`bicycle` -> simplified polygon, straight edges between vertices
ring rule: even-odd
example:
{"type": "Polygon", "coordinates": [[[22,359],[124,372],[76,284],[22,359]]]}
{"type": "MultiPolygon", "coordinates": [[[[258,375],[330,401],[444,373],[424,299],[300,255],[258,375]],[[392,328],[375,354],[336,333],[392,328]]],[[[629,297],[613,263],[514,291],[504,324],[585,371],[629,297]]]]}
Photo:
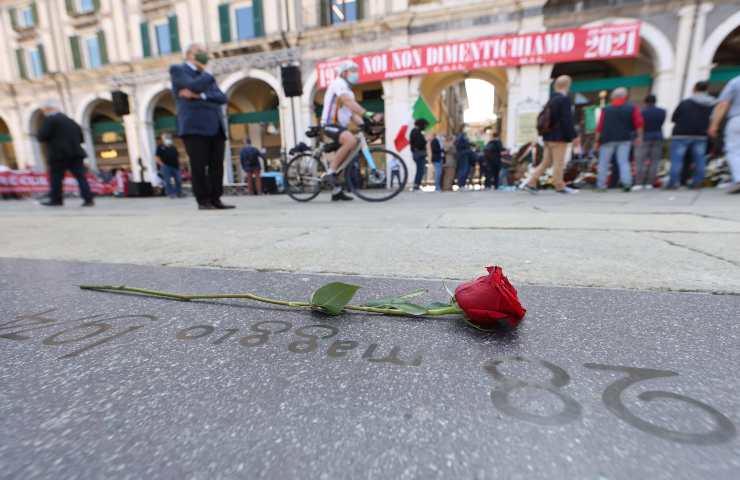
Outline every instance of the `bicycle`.
{"type": "MultiPolygon", "coordinates": [[[[367,134],[372,140],[382,137],[384,131],[382,125],[366,122],[361,131],[356,134],[358,145],[350,154],[337,171],[338,176],[344,171],[346,189],[363,200],[370,202],[380,202],[390,200],[399,194],[405,188],[408,177],[408,171],[404,161],[398,154],[381,146],[369,144],[367,134]],[[391,159],[396,159],[395,164],[399,170],[391,170],[391,159]]],[[[293,156],[287,164],[285,171],[286,191],[291,198],[300,202],[307,202],[317,197],[322,189],[328,189],[330,185],[326,180],[329,163],[325,157],[339,148],[339,142],[325,143],[322,139],[321,127],[313,126],[306,131],[306,136],[316,140],[313,149],[302,143],[290,152],[293,156]]]]}

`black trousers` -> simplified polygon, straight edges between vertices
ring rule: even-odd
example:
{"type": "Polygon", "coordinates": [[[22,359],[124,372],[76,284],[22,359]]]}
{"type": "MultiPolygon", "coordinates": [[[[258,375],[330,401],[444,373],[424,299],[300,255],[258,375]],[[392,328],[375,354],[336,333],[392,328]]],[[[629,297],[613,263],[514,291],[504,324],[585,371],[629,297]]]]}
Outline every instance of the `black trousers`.
{"type": "Polygon", "coordinates": [[[66,171],[69,170],[78,182],[81,197],[86,201],[92,201],[93,197],[90,187],[85,176],[86,170],[82,158],[78,159],[72,159],[61,161],[54,161],[50,162],[50,194],[49,192],[50,201],[59,203],[63,203],[63,179],[66,171]]]}
{"type": "Polygon", "coordinates": [[[182,137],[190,163],[191,169],[193,193],[198,204],[219,203],[223,192],[223,177],[224,171],[223,167],[225,144],[225,136],[220,134],[215,136],[208,136],[188,135],[182,137]]]}
{"type": "Polygon", "coordinates": [[[496,190],[499,186],[499,179],[501,167],[501,162],[500,158],[498,159],[492,159],[486,160],[485,185],[486,188],[489,188],[493,185],[496,190]]]}

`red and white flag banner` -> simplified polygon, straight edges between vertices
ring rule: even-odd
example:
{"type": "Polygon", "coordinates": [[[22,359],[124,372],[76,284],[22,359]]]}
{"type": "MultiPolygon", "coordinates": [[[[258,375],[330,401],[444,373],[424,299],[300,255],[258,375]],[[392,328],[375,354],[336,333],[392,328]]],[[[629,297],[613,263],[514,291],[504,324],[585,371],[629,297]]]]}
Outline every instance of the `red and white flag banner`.
{"type": "MultiPolygon", "coordinates": [[[[359,65],[360,83],[443,72],[460,71],[494,67],[511,67],[525,65],[635,57],[639,54],[640,22],[630,22],[580,28],[495,36],[469,40],[404,48],[350,57],[359,65]]],[[[349,57],[318,63],[317,68],[319,88],[325,88],[336,76],[337,67],[349,57]]]]}
{"type": "MultiPolygon", "coordinates": [[[[44,173],[21,171],[11,171],[9,172],[0,172],[0,194],[13,194],[44,193],[49,191],[48,175],[44,173]]],[[[89,172],[86,176],[91,189],[96,195],[111,195],[116,187],[111,183],[104,183],[89,172]]],[[[66,193],[79,193],[79,188],[75,179],[71,174],[67,173],[64,178],[63,183],[63,191],[66,193]]]]}

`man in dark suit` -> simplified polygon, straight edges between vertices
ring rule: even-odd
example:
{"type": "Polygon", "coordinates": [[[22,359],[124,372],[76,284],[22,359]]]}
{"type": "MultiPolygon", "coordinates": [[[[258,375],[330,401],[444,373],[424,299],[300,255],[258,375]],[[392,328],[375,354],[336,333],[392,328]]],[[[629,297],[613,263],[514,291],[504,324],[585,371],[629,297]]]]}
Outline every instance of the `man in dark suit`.
{"type": "Polygon", "coordinates": [[[186,51],[186,58],[183,64],[170,66],[173,93],[176,99],[177,119],[177,134],[183,139],[190,162],[191,168],[193,192],[200,210],[204,210],[236,208],[231,205],[226,205],[221,202],[223,191],[223,168],[225,144],[227,128],[222,106],[227,103],[227,98],[219,88],[213,76],[204,69],[209,60],[207,50],[201,45],[193,44],[186,51]]]}
{"type": "Polygon", "coordinates": [[[86,171],[83,161],[87,155],[81,145],[84,141],[82,131],[78,124],[61,112],[56,102],[50,101],[42,108],[45,118],[37,134],[38,141],[47,144],[50,175],[50,185],[49,200],[40,203],[45,206],[63,206],[63,176],[68,169],[77,180],[81,196],[84,200],[83,207],[94,207],[93,195],[85,176],[86,171]]]}

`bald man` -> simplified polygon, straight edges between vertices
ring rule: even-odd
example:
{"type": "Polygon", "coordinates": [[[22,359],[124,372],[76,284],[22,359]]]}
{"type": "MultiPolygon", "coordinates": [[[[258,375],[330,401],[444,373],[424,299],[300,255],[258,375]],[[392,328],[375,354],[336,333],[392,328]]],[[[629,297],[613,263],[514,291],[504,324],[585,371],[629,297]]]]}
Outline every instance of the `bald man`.
{"type": "Polygon", "coordinates": [[[620,87],[613,90],[610,97],[611,101],[609,105],[602,109],[595,135],[595,148],[599,150],[599,156],[597,176],[597,191],[606,191],[607,181],[611,159],[615,154],[619,168],[620,182],[624,192],[630,192],[632,185],[632,178],[630,160],[630,155],[632,143],[637,147],[642,146],[644,127],[644,121],[640,108],[628,101],[628,92],[626,88],[620,87]]]}
{"type": "Polygon", "coordinates": [[[46,102],[42,108],[45,118],[37,134],[38,141],[47,144],[49,164],[50,192],[48,200],[40,204],[51,207],[63,205],[63,179],[66,171],[70,171],[77,181],[79,186],[80,194],[84,201],[83,207],[94,207],[93,195],[85,176],[86,170],[83,162],[87,154],[81,145],[84,141],[82,130],[76,122],[61,112],[59,105],[54,99],[46,102]]]}
{"type": "Polygon", "coordinates": [[[225,144],[227,128],[222,106],[227,103],[227,98],[219,88],[214,77],[205,70],[209,57],[205,47],[199,44],[193,44],[186,49],[186,55],[184,64],[170,66],[173,93],[176,99],[177,119],[177,135],[183,139],[191,167],[193,193],[200,210],[229,209],[235,207],[221,202],[223,191],[223,168],[225,144]]]}

